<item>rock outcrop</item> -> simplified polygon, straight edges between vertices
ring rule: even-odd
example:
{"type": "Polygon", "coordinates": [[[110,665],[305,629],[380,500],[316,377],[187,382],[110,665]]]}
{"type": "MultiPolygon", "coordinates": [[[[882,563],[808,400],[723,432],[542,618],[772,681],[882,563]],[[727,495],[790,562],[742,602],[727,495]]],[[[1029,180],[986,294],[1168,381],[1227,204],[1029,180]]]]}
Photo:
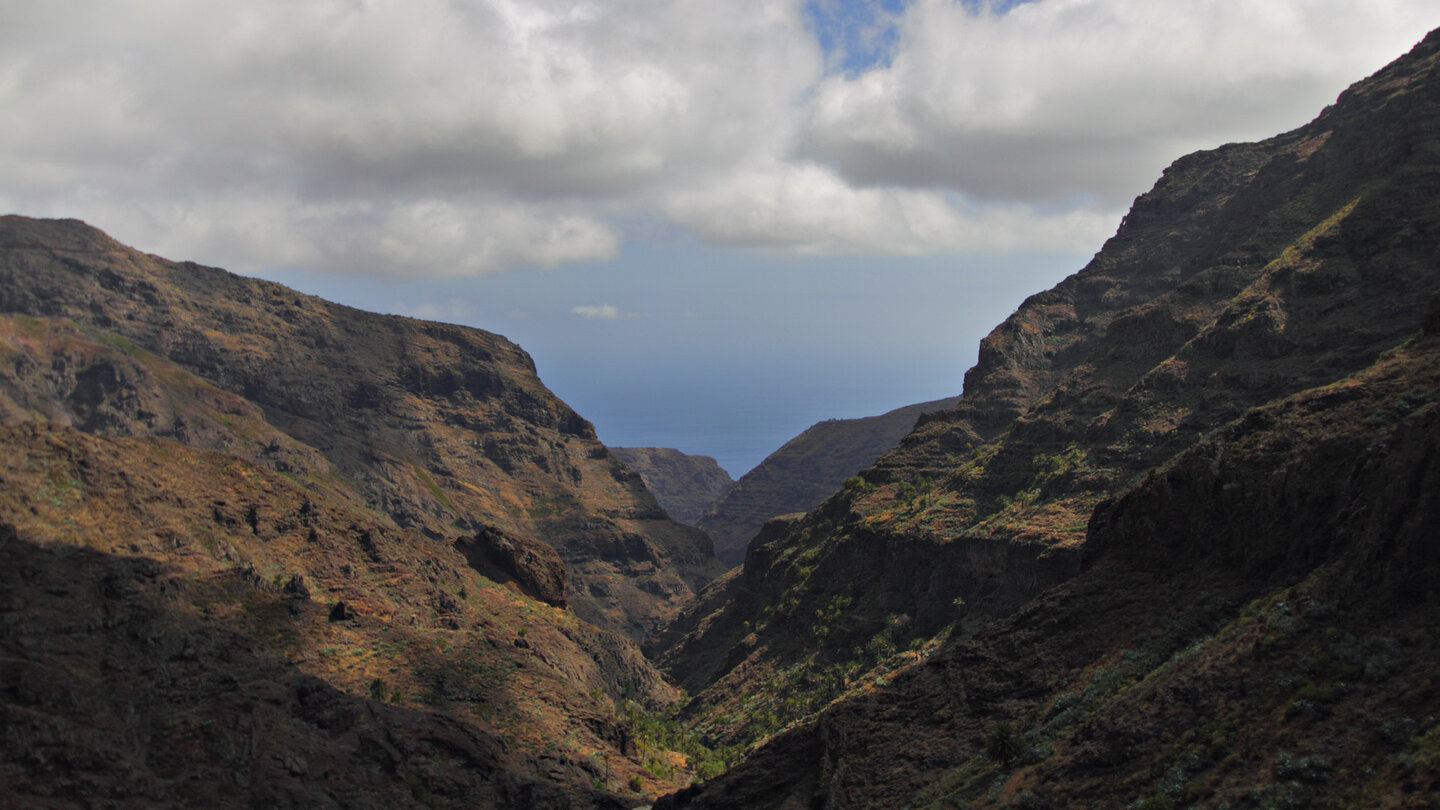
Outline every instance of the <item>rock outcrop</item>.
{"type": "Polygon", "coordinates": [[[496,528],[486,527],[472,536],[457,540],[455,546],[465,557],[470,566],[490,580],[504,584],[512,584],[521,592],[539,601],[561,608],[567,607],[565,567],[553,548],[543,543],[514,536],[496,528]]]}

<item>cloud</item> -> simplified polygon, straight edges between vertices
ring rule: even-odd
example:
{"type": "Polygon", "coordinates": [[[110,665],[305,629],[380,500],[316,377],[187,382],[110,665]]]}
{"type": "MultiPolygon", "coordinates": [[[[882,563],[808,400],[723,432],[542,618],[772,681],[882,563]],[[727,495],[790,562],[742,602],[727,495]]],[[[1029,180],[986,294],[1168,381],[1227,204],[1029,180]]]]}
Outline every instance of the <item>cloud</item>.
{"type": "Polygon", "coordinates": [[[900,23],[900,40],[891,63],[854,77],[834,74],[820,83],[798,138],[796,155],[831,167],[849,184],[861,187],[943,189],[973,199],[1070,206],[1123,204],[1148,187],[1166,164],[1189,151],[1277,133],[1308,121],[1343,88],[1401,54],[1440,19],[1440,9],[1422,0],[1380,0],[1379,4],[1332,0],[1202,1],[1158,4],[1152,0],[1044,0],[1021,5],[1004,14],[972,10],[949,0],[915,0],[900,23]]]}
{"type": "Polygon", "coordinates": [[[194,0],[76,0],[7,8],[0,31],[0,103],[8,124],[0,130],[0,170],[7,179],[0,204],[26,213],[79,215],[154,250],[223,260],[242,268],[297,265],[401,274],[456,275],[612,257],[620,239],[614,223],[645,209],[652,190],[732,165],[787,131],[792,100],[822,74],[821,56],[793,3],[765,2],[741,15],[722,4],[626,0],[601,5],[561,0],[507,0],[384,2],[252,0],[243,4],[194,0]]]}
{"type": "Polygon", "coordinates": [[[1431,0],[1191,0],[1037,0],[1017,5],[935,0],[763,0],[745,7],[674,0],[417,0],[413,2],[144,0],[8,3],[0,30],[0,177],[0,208],[40,216],[79,216],[147,250],[248,270],[300,268],[412,277],[462,276],[609,258],[656,220],[677,223],[713,245],[798,253],[907,254],[1039,247],[1091,249],[1167,162],[1192,149],[1263,136],[1303,123],[1347,84],[1397,56],[1440,20],[1431,0]]]}
{"type": "Polygon", "coordinates": [[[833,169],[816,163],[791,163],[740,174],[694,191],[681,191],[667,196],[663,207],[669,217],[690,227],[702,240],[717,246],[748,247],[810,255],[869,253],[903,255],[968,251],[1003,252],[1020,249],[1065,251],[1097,244],[1114,231],[1120,210],[1075,210],[1045,211],[1024,203],[976,206],[957,196],[925,189],[863,187],[850,184],[833,169]]]}
{"type": "Polygon", "coordinates": [[[598,305],[579,305],[571,308],[570,312],[583,318],[591,320],[613,320],[638,317],[637,313],[626,313],[621,311],[616,307],[610,304],[600,304],[598,305]]]}
{"type": "Polygon", "coordinates": [[[468,316],[472,314],[473,310],[469,303],[460,299],[452,299],[448,301],[426,301],[413,305],[402,303],[396,303],[391,309],[392,313],[425,320],[443,321],[453,323],[461,323],[468,316]]]}
{"type": "MultiPolygon", "coordinates": [[[[518,266],[550,267],[569,262],[608,258],[617,254],[621,237],[609,224],[564,206],[490,198],[416,199],[355,198],[329,201],[309,201],[238,189],[233,195],[196,201],[187,197],[168,199],[125,198],[116,192],[92,193],[84,200],[85,218],[123,240],[172,257],[194,257],[232,269],[297,268],[377,276],[464,277],[496,272],[518,266]]],[[[71,216],[62,202],[53,200],[47,205],[11,208],[35,215],[71,216]]],[[[8,198],[0,190],[0,204],[8,198]]]]}

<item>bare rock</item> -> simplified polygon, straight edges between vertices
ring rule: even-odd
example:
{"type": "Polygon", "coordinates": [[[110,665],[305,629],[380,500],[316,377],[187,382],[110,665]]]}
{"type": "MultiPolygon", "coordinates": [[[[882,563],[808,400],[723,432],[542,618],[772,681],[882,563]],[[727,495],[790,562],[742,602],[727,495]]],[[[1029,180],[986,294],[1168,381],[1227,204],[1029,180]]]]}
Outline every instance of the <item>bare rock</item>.
{"type": "Polygon", "coordinates": [[[332,608],[329,614],[329,621],[336,622],[351,620],[358,618],[358,612],[350,605],[344,601],[338,601],[332,608]]]}
{"type": "Polygon", "coordinates": [[[501,583],[513,585],[516,589],[537,600],[562,608],[567,605],[566,574],[564,564],[555,549],[542,542],[516,536],[494,527],[483,527],[474,537],[458,539],[454,547],[463,554],[471,567],[484,576],[501,583]]]}

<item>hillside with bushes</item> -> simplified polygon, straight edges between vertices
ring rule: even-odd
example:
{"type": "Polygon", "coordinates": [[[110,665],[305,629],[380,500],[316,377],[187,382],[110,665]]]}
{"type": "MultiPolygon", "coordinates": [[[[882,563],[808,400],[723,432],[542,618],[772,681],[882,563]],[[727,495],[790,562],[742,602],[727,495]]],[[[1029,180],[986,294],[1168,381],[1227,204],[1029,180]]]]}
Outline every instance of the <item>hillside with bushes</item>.
{"type": "Polygon", "coordinates": [[[1426,680],[1437,654],[1435,469],[1436,329],[1440,316],[1440,32],[1350,90],[1310,124],[1263,142],[1229,145],[1176,160],[1086,268],[1026,302],[984,340],[957,407],[926,417],[899,446],[806,516],[772,521],[747,552],[744,569],[714,583],[651,644],[666,668],[692,694],[683,714],[717,744],[758,747],[730,775],[662,802],[662,807],[1034,806],[1421,806],[1436,784],[1436,699],[1426,680]]]}

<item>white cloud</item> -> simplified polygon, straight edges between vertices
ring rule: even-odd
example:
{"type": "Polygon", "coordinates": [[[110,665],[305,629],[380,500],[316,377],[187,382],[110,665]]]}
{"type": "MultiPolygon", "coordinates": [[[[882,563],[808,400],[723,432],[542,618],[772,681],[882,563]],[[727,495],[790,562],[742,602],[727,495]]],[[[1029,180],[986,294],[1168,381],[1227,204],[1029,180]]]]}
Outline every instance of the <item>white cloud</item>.
{"type": "Polygon", "coordinates": [[[1440,20],[1433,0],[1034,0],[999,16],[968,11],[956,0],[915,0],[901,16],[891,64],[852,77],[837,72],[806,26],[801,0],[763,0],[743,6],[675,0],[374,0],[247,0],[61,0],[6,4],[0,15],[0,207],[35,216],[79,216],[146,250],[246,270],[308,268],[410,276],[460,276],[615,257],[632,223],[668,217],[713,244],[805,253],[905,254],[1040,247],[1073,250],[1098,246],[1130,199],[1182,152],[1234,139],[1262,137],[1308,120],[1343,87],[1398,55],[1440,20]]]}
{"type": "Polygon", "coordinates": [[[1155,2],[1151,0],[1043,0],[1018,6],[1004,15],[972,12],[951,0],[916,0],[903,18],[900,44],[892,64],[852,79],[834,75],[821,82],[800,137],[798,155],[832,166],[853,186],[940,188],[978,200],[1022,201],[1048,205],[1123,204],[1151,185],[1166,164],[1185,153],[1235,140],[1265,137],[1307,122],[1342,89],[1400,55],[1440,21],[1440,8],[1428,0],[1300,0],[1155,2]]]}
{"type": "Polygon", "coordinates": [[[1081,209],[1044,212],[1024,202],[978,206],[936,190],[854,186],[830,168],[812,163],[788,163],[735,176],[698,190],[677,191],[666,198],[664,211],[672,218],[685,224],[710,244],[754,247],[808,254],[841,254],[874,253],[901,255],[964,251],[1001,252],[1016,250],[1073,250],[1077,246],[1097,245],[1113,231],[1122,211],[1081,209]]]}
{"type": "Polygon", "coordinates": [[[662,0],[619,0],[601,5],[563,0],[417,0],[413,2],[146,0],[75,0],[44,4],[9,4],[0,27],[0,171],[7,179],[0,204],[28,214],[81,216],[149,249],[247,268],[296,265],[430,275],[460,275],[613,256],[619,241],[613,222],[645,208],[650,190],[733,164],[786,131],[792,100],[820,76],[821,58],[793,2],[763,2],[738,13],[729,6],[662,0]]]}
{"type": "Polygon", "coordinates": [[[456,323],[460,323],[474,311],[467,301],[459,299],[453,299],[448,301],[426,301],[416,304],[397,303],[390,308],[392,313],[420,319],[456,323]]]}
{"type": "Polygon", "coordinates": [[[578,305],[572,308],[570,312],[583,318],[594,320],[614,320],[622,318],[637,317],[632,313],[622,313],[616,306],[609,304],[600,304],[598,305],[578,305]]]}

